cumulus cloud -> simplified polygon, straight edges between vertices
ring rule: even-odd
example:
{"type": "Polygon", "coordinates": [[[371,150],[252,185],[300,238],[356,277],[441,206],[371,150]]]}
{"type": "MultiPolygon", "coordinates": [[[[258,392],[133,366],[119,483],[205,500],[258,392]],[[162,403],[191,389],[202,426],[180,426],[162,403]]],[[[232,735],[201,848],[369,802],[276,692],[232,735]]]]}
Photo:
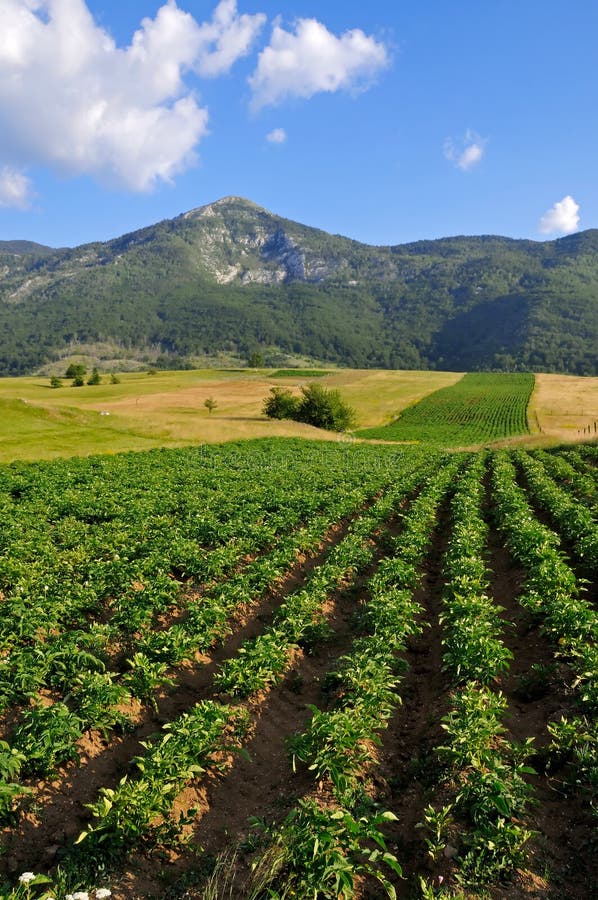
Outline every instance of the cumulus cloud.
{"type": "Polygon", "coordinates": [[[467,171],[471,169],[479,163],[483,157],[487,140],[468,128],[463,139],[456,141],[452,138],[447,138],[444,145],[444,154],[446,159],[463,171],[467,171]]]}
{"type": "Polygon", "coordinates": [[[253,15],[244,14],[239,16],[237,12],[237,0],[221,0],[213,15],[212,22],[203,24],[199,29],[200,47],[197,70],[201,76],[216,76],[228,71],[237,59],[248,54],[256,38],[266,21],[266,16],[260,13],[253,15]]]}
{"type": "Polygon", "coordinates": [[[339,37],[330,32],[324,25],[315,19],[299,19],[294,26],[294,31],[287,31],[278,22],[274,25],[269,45],[260,53],[257,66],[249,81],[253,93],[252,108],[257,110],[264,106],[276,104],[290,97],[310,98],[317,93],[362,89],[369,84],[376,74],[388,65],[390,60],[388,51],[384,44],[367,35],[360,29],[347,30],[339,37]]]}
{"type": "MultiPolygon", "coordinates": [[[[220,0],[210,22],[200,23],[170,0],[159,9],[154,19],[145,18],[127,48],[118,48],[110,35],[96,24],[84,0],[0,0],[0,163],[9,167],[18,190],[18,181],[9,166],[24,166],[42,163],[65,175],[88,174],[127,189],[145,191],[160,181],[168,182],[195,161],[197,144],[207,133],[208,113],[185,84],[184,75],[191,71],[208,78],[227,72],[238,58],[248,53],[265,20],[264,15],[238,15],[236,0],[220,0]]],[[[21,196],[28,194],[22,186],[21,196]]]]}
{"type": "Polygon", "coordinates": [[[286,142],[287,138],[287,134],[284,128],[275,128],[266,135],[266,140],[271,143],[277,144],[281,144],[286,142]]]}
{"type": "Polygon", "coordinates": [[[31,204],[32,194],[32,185],[30,179],[25,176],[23,172],[9,166],[0,167],[0,207],[9,207],[24,210],[29,208],[31,204]]]}
{"type": "Polygon", "coordinates": [[[544,234],[552,234],[556,233],[567,234],[577,231],[580,219],[579,212],[580,207],[570,195],[566,195],[562,200],[557,202],[541,217],[538,228],[539,231],[544,234]]]}

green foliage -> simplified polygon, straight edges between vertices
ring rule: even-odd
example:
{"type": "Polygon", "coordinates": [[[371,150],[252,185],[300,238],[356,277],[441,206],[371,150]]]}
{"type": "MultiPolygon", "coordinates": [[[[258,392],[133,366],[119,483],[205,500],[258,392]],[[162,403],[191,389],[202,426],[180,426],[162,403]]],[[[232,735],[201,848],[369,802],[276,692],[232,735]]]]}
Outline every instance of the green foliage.
{"type": "Polygon", "coordinates": [[[381,827],[386,822],[395,819],[394,815],[388,812],[369,817],[357,817],[344,808],[324,809],[312,800],[301,800],[296,808],[290,813],[276,837],[274,846],[259,860],[254,868],[252,897],[310,897],[334,900],[348,900],[354,896],[357,877],[365,875],[372,877],[381,884],[389,898],[394,898],[397,894],[384,873],[385,866],[400,877],[402,873],[396,857],[388,851],[381,827]]]}
{"type": "Polygon", "coordinates": [[[455,370],[544,371],[597,374],[598,317],[594,291],[598,238],[596,230],[540,243],[492,237],[454,238],[390,247],[372,247],[281,219],[244,201],[230,201],[210,218],[192,215],[167,221],[106,243],[81,248],[1,256],[7,271],[0,290],[0,375],[24,374],[68,352],[73,340],[88,343],[108,340],[143,358],[146,348],[159,346],[162,365],[177,368],[190,357],[223,351],[245,361],[257,352],[298,356],[350,366],[455,370]],[[275,283],[275,273],[284,263],[288,239],[301,251],[307,269],[316,266],[322,280],[314,281],[291,269],[283,283],[275,283]],[[273,283],[219,284],[214,275],[237,265],[244,274],[266,270],[273,275],[273,283]],[[268,231],[267,245],[251,245],[257,226],[268,231]]]}
{"type": "Polygon", "coordinates": [[[302,397],[296,415],[297,420],[326,430],[342,432],[350,430],[355,424],[355,411],[343,401],[338,390],[324,388],[320,384],[314,383],[301,388],[302,397]]]}
{"type": "Polygon", "coordinates": [[[81,721],[64,703],[58,702],[50,706],[37,705],[27,709],[24,713],[21,721],[14,731],[13,742],[15,748],[26,756],[25,773],[46,776],[51,776],[55,774],[58,766],[79,757],[74,743],[82,734],[81,721]]]}
{"type": "Polygon", "coordinates": [[[217,401],[211,397],[204,400],[204,405],[207,409],[210,415],[218,405],[217,401]]]}
{"type": "Polygon", "coordinates": [[[94,820],[90,828],[79,836],[77,843],[83,843],[83,854],[95,854],[103,848],[109,849],[110,854],[117,857],[125,847],[141,843],[151,829],[153,821],[160,816],[167,817],[177,796],[185,784],[201,775],[209,768],[218,770],[220,754],[237,746],[247,730],[249,717],[245,711],[223,706],[210,701],[203,701],[172,723],[164,727],[161,737],[153,742],[141,742],[147,752],[135,760],[138,776],[135,780],[125,776],[115,789],[103,788],[97,801],[91,807],[94,820]]]}
{"type": "Polygon", "coordinates": [[[285,419],[294,419],[297,415],[300,399],[286,389],[276,387],[271,389],[270,394],[264,402],[263,409],[264,414],[269,418],[280,420],[285,419]]]}
{"type": "Polygon", "coordinates": [[[63,383],[61,378],[57,376],[52,376],[50,379],[50,387],[54,389],[55,389],[59,388],[63,386],[63,383]]]}
{"type": "Polygon", "coordinates": [[[78,363],[71,363],[68,367],[65,373],[65,377],[71,379],[84,378],[87,373],[86,365],[78,363]]]}
{"type": "Polygon", "coordinates": [[[318,384],[311,384],[301,387],[301,397],[297,397],[288,390],[276,387],[271,389],[270,396],[265,400],[263,410],[269,418],[280,419],[290,419],[331,431],[348,431],[355,423],[355,411],[343,401],[339,391],[332,389],[327,389],[318,384]]]}
{"type": "Polygon", "coordinates": [[[247,364],[249,368],[260,368],[264,366],[264,357],[262,351],[254,351],[248,356],[247,364]]]}
{"type": "Polygon", "coordinates": [[[0,740],[0,822],[5,825],[13,810],[14,802],[17,798],[30,792],[30,790],[14,781],[19,775],[27,759],[26,754],[11,746],[5,741],[0,740]]]}
{"type": "Polygon", "coordinates": [[[98,370],[96,367],[94,367],[91,375],[87,381],[87,385],[98,385],[102,383],[102,379],[98,370]]]}
{"type": "Polygon", "coordinates": [[[469,373],[454,385],[438,390],[404,411],[397,420],[388,426],[361,430],[358,434],[362,437],[404,441],[423,441],[448,445],[482,443],[519,434],[528,433],[527,408],[534,384],[534,375],[521,373],[516,375],[469,373]]]}

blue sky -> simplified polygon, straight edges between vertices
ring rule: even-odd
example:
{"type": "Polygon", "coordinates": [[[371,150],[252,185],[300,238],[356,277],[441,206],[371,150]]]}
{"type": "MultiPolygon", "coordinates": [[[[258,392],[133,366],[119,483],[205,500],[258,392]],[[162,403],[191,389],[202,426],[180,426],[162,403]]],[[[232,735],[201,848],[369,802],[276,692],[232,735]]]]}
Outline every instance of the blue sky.
{"type": "Polygon", "coordinates": [[[456,234],[498,234],[542,240],[598,225],[597,155],[598,115],[596,52],[598,5],[594,0],[496,0],[489,2],[430,0],[326,0],[176,0],[2,0],[0,7],[0,239],[22,238],[60,246],[107,239],[231,194],[244,196],[281,215],[370,243],[389,244],[456,234]]]}

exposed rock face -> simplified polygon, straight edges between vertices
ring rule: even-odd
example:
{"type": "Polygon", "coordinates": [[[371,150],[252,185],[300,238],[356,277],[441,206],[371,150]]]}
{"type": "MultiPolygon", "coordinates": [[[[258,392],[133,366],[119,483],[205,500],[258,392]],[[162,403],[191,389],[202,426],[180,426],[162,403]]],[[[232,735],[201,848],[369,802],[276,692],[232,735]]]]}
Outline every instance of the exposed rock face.
{"type": "Polygon", "coordinates": [[[292,234],[293,224],[246,200],[236,197],[228,197],[184,214],[181,219],[194,223],[198,232],[195,245],[204,265],[220,284],[241,283],[277,284],[289,281],[319,282],[327,278],[337,268],[302,242],[299,235],[292,234]]]}

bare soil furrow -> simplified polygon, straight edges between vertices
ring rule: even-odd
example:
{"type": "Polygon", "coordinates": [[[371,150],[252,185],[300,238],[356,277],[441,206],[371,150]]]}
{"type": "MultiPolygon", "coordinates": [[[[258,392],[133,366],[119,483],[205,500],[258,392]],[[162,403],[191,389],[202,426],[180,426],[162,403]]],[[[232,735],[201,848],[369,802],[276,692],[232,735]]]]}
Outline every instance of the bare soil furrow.
{"type": "MultiPolygon", "coordinates": [[[[442,740],[441,719],[448,707],[449,683],[442,669],[442,633],[439,621],[443,586],[442,561],[448,538],[446,504],[441,511],[423,576],[414,596],[424,611],[420,618],[423,630],[419,637],[410,639],[405,657],[408,668],[399,688],[402,703],[381,736],[380,765],[373,777],[377,789],[376,800],[384,808],[391,810],[398,818],[385,829],[390,846],[403,868],[405,880],[392,879],[399,898],[411,897],[416,875],[426,864],[424,840],[416,825],[422,818],[427,796],[436,768],[434,749],[442,740]]],[[[366,882],[364,897],[381,895],[374,883],[366,882]]]]}

